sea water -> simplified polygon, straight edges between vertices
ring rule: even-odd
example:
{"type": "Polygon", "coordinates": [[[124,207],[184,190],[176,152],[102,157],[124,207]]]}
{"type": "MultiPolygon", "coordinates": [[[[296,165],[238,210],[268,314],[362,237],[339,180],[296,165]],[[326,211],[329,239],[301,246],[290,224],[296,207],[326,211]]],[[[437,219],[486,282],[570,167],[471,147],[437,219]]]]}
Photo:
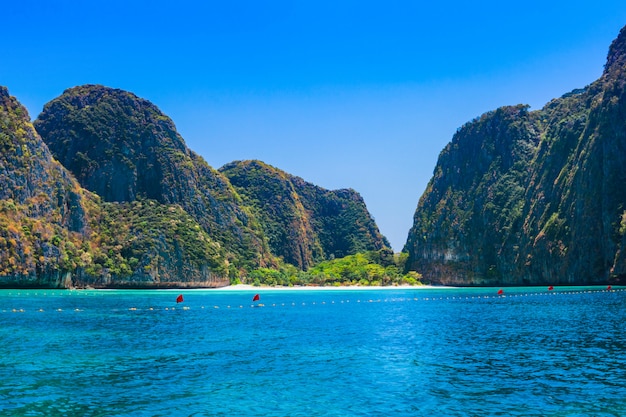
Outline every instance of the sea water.
{"type": "Polygon", "coordinates": [[[259,301],[252,302],[254,292],[209,290],[179,291],[85,291],[0,290],[0,416],[497,416],[626,416],[626,291],[620,288],[556,288],[550,292],[547,288],[507,288],[501,296],[495,288],[467,289],[437,289],[261,291],[259,301]],[[176,304],[177,295],[182,294],[185,301],[176,304]]]}

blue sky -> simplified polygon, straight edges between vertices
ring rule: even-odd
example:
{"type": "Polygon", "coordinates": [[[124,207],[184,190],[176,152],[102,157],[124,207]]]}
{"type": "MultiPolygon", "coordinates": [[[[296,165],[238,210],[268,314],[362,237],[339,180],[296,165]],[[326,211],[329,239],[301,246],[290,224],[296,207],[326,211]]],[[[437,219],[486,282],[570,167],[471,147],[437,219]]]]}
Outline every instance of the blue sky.
{"type": "Polygon", "coordinates": [[[95,83],[128,90],[152,102],[174,120],[187,145],[216,169],[233,160],[258,159],[324,188],[353,188],[361,194],[381,230],[397,252],[402,249],[419,199],[431,177],[439,153],[460,125],[498,106],[525,103],[538,110],[551,99],[592,82],[601,75],[609,45],[626,23],[625,1],[447,1],[432,2],[410,1],[201,1],[179,0],[40,1],[22,0],[3,5],[3,45],[0,62],[0,82],[27,107],[34,120],[46,103],[74,85],[95,83]]]}

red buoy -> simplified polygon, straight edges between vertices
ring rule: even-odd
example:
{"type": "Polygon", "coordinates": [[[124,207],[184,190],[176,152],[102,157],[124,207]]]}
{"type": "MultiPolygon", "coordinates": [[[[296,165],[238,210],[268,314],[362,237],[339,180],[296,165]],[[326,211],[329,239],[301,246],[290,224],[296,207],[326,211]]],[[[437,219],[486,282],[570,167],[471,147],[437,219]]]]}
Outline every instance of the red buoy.
{"type": "Polygon", "coordinates": [[[504,293],[503,289],[499,289],[497,293],[498,295],[502,295],[504,293]]]}
{"type": "Polygon", "coordinates": [[[551,284],[548,288],[549,291],[552,291],[554,288],[551,284]]]}

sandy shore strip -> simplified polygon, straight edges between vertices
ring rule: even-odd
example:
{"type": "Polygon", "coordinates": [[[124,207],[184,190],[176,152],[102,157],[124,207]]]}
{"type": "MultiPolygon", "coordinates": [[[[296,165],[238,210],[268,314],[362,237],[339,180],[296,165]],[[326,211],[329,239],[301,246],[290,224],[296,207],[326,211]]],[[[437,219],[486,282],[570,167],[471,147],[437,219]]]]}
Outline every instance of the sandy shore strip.
{"type": "Polygon", "coordinates": [[[360,290],[366,291],[370,290],[413,290],[440,289],[453,288],[453,287],[423,285],[415,286],[356,286],[256,286],[243,284],[239,284],[214,289],[220,291],[280,291],[284,290],[289,291],[334,291],[341,290],[345,291],[360,290]]]}

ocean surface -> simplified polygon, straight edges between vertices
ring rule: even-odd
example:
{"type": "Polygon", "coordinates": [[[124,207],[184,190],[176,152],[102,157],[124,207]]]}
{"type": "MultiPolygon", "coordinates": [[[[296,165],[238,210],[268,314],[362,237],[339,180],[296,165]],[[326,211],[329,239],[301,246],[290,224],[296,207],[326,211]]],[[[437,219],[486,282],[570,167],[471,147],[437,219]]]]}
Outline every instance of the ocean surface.
{"type": "Polygon", "coordinates": [[[496,288],[465,289],[321,290],[263,290],[255,303],[252,291],[194,290],[172,291],[108,291],[0,290],[0,416],[486,416],[626,416],[626,292],[623,288],[585,287],[557,287],[553,291],[543,288],[505,288],[502,296],[496,288]],[[177,295],[183,294],[184,302],[176,304],[177,295]]]}

